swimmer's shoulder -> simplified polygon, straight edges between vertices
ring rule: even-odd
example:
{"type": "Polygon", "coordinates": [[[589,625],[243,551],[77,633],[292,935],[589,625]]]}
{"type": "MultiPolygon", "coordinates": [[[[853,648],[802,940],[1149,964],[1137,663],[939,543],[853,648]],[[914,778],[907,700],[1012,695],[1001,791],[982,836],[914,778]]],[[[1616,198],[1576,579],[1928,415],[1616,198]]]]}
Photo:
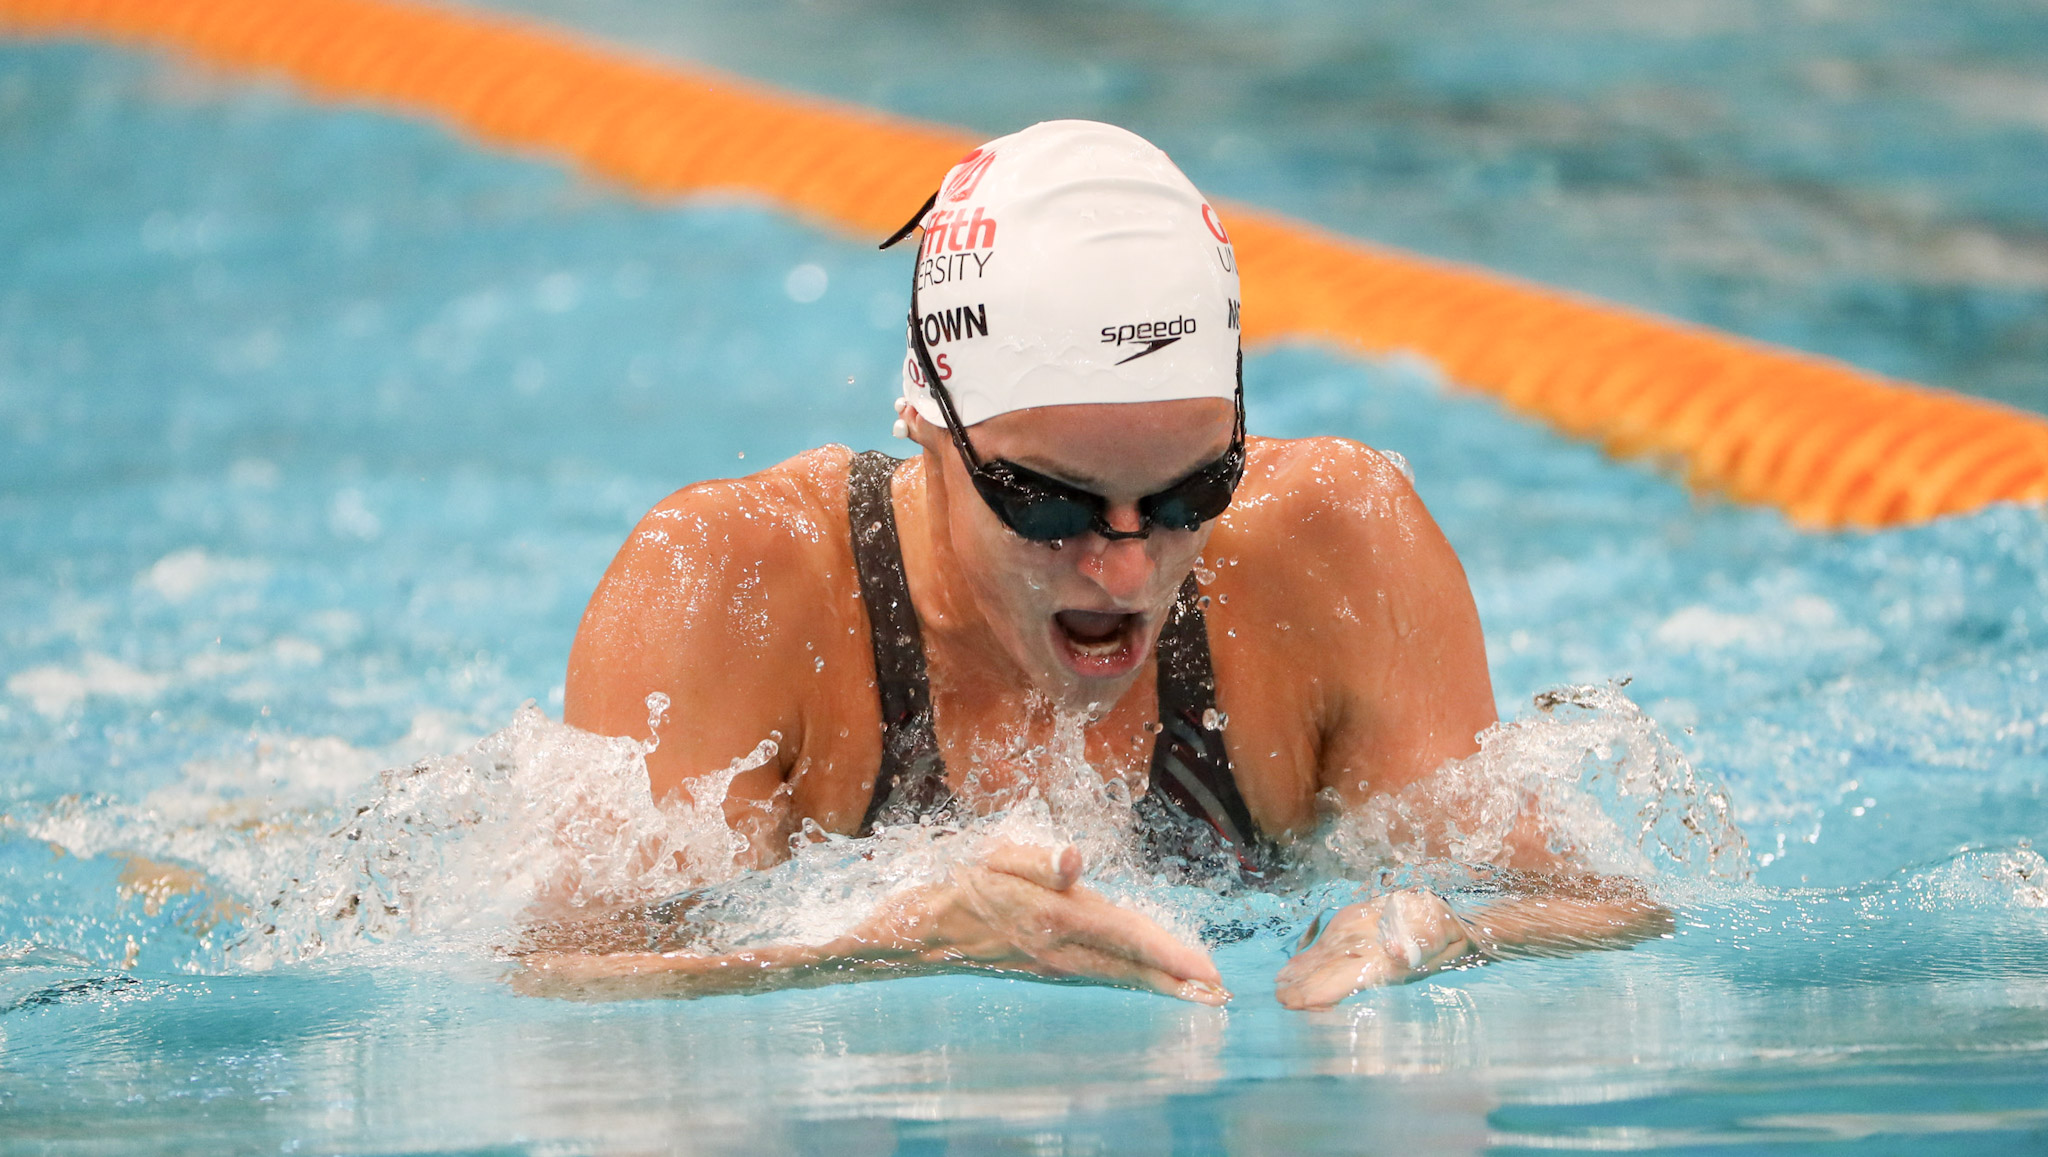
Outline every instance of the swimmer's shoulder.
{"type": "Polygon", "coordinates": [[[1225,519],[1226,534],[1212,541],[1218,556],[1238,558],[1260,585],[1252,599],[1279,612],[1288,607],[1329,607],[1340,621],[1356,621],[1342,612],[1364,599],[1432,600],[1450,595],[1470,600],[1461,564],[1397,461],[1360,442],[1336,436],[1298,439],[1255,439],[1249,444],[1246,479],[1225,519]]]}
{"type": "Polygon", "coordinates": [[[728,556],[749,564],[755,560],[799,563],[813,548],[839,544],[845,538],[847,475],[852,452],[843,446],[830,445],[806,452],[744,477],[701,481],[679,489],[657,504],[639,522],[628,545],[640,543],[661,562],[678,548],[702,555],[728,556]]]}
{"type": "Polygon", "coordinates": [[[643,515],[614,560],[604,582],[648,614],[701,611],[714,599],[729,605],[787,603],[790,614],[777,622],[799,623],[798,602],[856,589],[846,513],[847,473],[852,451],[833,444],[809,451],[745,477],[702,481],[675,491],[643,515]]]}
{"type": "MultiPolygon", "coordinates": [[[[823,447],[744,477],[700,482],[674,492],[647,512],[622,545],[591,600],[571,649],[564,710],[565,721],[606,735],[644,735],[650,693],[666,696],[677,719],[689,719],[688,731],[668,736],[647,763],[657,798],[704,769],[723,766],[771,737],[781,746],[772,771],[787,775],[802,760],[831,760],[831,735],[844,735],[880,708],[869,685],[844,674],[865,671],[868,645],[845,508],[848,452],[844,447],[823,447]],[[819,719],[836,726],[814,734],[819,719]]],[[[878,746],[879,726],[870,723],[856,733],[878,746]]]]}
{"type": "Polygon", "coordinates": [[[1429,518],[1401,460],[1354,440],[1330,435],[1296,439],[1248,438],[1246,474],[1229,516],[1250,531],[1282,534],[1289,539],[1319,539],[1325,529],[1333,539],[1383,531],[1413,530],[1413,520],[1429,518]]]}

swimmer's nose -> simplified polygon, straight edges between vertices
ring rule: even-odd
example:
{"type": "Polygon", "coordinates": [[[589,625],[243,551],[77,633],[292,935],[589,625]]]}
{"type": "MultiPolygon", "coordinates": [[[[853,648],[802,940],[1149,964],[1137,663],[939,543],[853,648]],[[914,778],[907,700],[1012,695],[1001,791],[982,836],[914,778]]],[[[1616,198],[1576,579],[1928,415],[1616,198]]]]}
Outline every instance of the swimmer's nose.
{"type": "MultiPolygon", "coordinates": [[[[1107,540],[1091,533],[1087,538],[1088,546],[1080,565],[1081,572],[1094,580],[1111,598],[1121,601],[1136,598],[1144,592],[1153,577],[1157,565],[1148,552],[1146,539],[1107,540]]],[[[1110,508],[1106,519],[1114,530],[1137,531],[1143,522],[1134,504],[1120,504],[1110,508]]]]}
{"type": "Polygon", "coordinates": [[[1106,509],[1105,519],[1113,530],[1126,533],[1136,533],[1143,527],[1143,518],[1135,503],[1110,504],[1106,509]]]}

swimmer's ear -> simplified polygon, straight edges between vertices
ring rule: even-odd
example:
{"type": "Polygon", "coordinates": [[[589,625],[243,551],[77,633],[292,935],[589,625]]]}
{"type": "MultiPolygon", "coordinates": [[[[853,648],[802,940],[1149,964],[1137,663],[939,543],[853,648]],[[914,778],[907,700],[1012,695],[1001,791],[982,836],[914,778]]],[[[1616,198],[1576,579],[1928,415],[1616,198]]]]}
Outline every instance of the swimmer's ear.
{"type": "Polygon", "coordinates": [[[931,449],[928,440],[937,427],[916,410],[907,399],[899,397],[894,400],[897,428],[895,435],[917,444],[922,448],[931,449]]]}
{"type": "Polygon", "coordinates": [[[887,250],[907,237],[931,211],[935,205],[938,193],[936,189],[918,211],[904,224],[877,247],[882,250],[887,250]]]}

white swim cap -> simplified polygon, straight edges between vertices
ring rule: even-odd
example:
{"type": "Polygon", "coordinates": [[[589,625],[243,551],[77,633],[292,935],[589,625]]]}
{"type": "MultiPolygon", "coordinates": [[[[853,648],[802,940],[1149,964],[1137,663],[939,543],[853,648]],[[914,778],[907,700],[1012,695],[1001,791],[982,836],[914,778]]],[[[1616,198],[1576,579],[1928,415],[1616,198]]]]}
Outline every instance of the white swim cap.
{"type": "MultiPolygon", "coordinates": [[[[1047,121],[980,146],[950,170],[922,224],[913,300],[932,361],[964,426],[1018,409],[1073,403],[1122,403],[1205,397],[1232,398],[1237,388],[1239,287],[1235,256],[1221,219],[1163,151],[1126,130],[1095,121],[1047,121]]],[[[912,348],[905,358],[904,395],[929,422],[944,424],[912,348]]]]}

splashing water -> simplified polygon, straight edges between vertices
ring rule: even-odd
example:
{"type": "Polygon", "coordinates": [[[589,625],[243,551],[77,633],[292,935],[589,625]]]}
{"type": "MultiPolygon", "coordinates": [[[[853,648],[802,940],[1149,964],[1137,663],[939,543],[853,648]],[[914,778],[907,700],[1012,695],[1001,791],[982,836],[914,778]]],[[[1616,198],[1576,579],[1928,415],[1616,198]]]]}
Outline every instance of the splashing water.
{"type": "Polygon", "coordinates": [[[645,759],[656,743],[597,736],[553,721],[528,703],[507,727],[462,752],[383,772],[369,802],[358,805],[345,823],[309,844],[296,871],[274,885],[235,955],[244,965],[261,966],[398,938],[453,933],[481,944],[494,944],[536,908],[559,913],[643,904],[685,888],[732,877],[745,843],[726,823],[721,806],[732,779],[775,755],[772,740],[709,777],[695,799],[656,807],[648,792],[645,759]]]}
{"type": "Polygon", "coordinates": [[[1323,840],[1324,848],[1340,864],[1363,873],[1440,864],[1485,865],[1503,862],[1513,842],[1525,837],[1541,840],[1562,863],[1598,872],[1649,878],[1659,875],[1728,880],[1748,878],[1748,848],[1725,790],[1698,772],[1652,719],[1622,693],[1620,681],[1603,686],[1578,685],[1555,688],[1535,695],[1536,716],[1497,724],[1480,735],[1480,750],[1338,819],[1323,840]]]}
{"type": "MultiPolygon", "coordinates": [[[[242,913],[240,933],[194,958],[190,966],[259,969],[386,944],[443,945],[481,952],[519,950],[536,927],[590,950],[621,947],[710,952],[773,944],[820,944],[847,933],[894,896],[979,860],[995,840],[1082,850],[1088,884],[1186,939],[1229,940],[1283,924],[1389,869],[1497,863],[1517,831],[1540,830],[1564,862],[1597,872],[1731,880],[1747,874],[1746,849],[1724,791],[1703,777],[1617,685],[1563,687],[1537,697],[1536,714],[1489,729],[1479,752],[1333,823],[1278,890],[1252,893],[1222,878],[1168,881],[1136,854],[1130,790],[1085,761],[1082,718],[1062,718],[1050,742],[1024,753],[1031,781],[993,812],[886,828],[858,840],[803,823],[784,861],[769,871],[744,872],[748,843],[727,824],[724,798],[733,779],[776,755],[774,740],[700,781],[690,800],[652,801],[644,760],[659,742],[600,737],[551,720],[531,704],[472,747],[381,772],[350,804],[318,806],[304,800],[267,814],[187,803],[181,812],[75,799],[19,822],[33,835],[83,856],[113,853],[190,866],[216,896],[216,908],[242,913]],[[612,912],[639,911],[681,895],[690,900],[672,926],[635,925],[629,940],[575,930],[612,912]]],[[[335,779],[336,752],[314,742],[266,757],[299,763],[304,783],[335,779]]],[[[650,701],[650,725],[664,721],[667,703],[650,701]]]]}
{"type": "MultiPolygon", "coordinates": [[[[856,838],[827,832],[807,818],[789,841],[789,858],[770,870],[743,874],[699,873],[705,883],[690,890],[686,911],[675,927],[649,929],[654,941],[667,951],[726,952],[775,944],[822,944],[851,932],[892,899],[910,889],[942,879],[956,869],[980,864],[993,844],[1008,842],[1052,849],[1070,844],[1082,852],[1086,883],[1192,941],[1202,925],[1194,905],[1176,901],[1186,888],[1165,887],[1140,861],[1132,838],[1133,816],[1130,792],[1119,778],[1106,778],[1085,760],[1084,718],[1062,714],[1049,741],[1013,756],[1003,778],[1011,778],[1021,764],[1029,769],[1029,786],[993,793],[996,804],[984,814],[935,817],[918,823],[879,827],[871,836],[856,838]]],[[[977,798],[987,767],[970,768],[961,795],[977,798]]]]}

